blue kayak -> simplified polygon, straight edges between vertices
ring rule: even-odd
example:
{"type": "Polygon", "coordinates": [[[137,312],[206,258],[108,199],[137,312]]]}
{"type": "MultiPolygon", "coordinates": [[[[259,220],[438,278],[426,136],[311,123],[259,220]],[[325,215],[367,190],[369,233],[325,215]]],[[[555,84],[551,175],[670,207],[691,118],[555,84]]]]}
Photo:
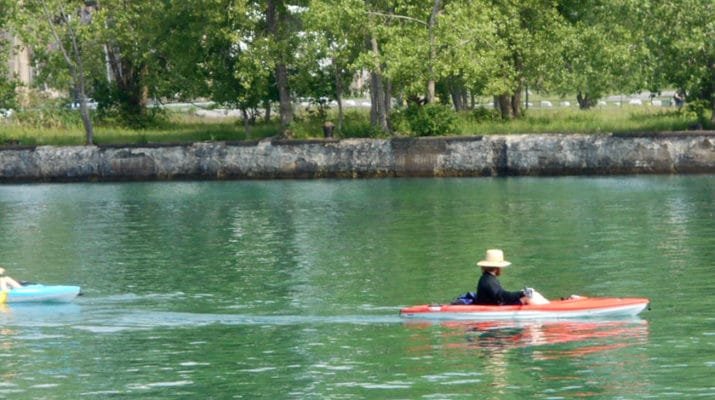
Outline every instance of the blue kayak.
{"type": "Polygon", "coordinates": [[[70,302],[80,294],[80,286],[74,286],[50,285],[32,284],[6,291],[0,292],[0,303],[15,303],[38,302],[70,302]]]}

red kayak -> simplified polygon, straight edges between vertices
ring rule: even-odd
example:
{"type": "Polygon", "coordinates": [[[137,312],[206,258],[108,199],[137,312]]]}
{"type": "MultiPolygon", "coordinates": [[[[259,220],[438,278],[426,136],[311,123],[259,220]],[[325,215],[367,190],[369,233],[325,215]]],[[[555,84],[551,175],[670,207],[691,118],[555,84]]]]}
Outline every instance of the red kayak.
{"type": "Polygon", "coordinates": [[[407,307],[400,310],[401,316],[406,317],[425,319],[480,320],[511,320],[534,319],[555,319],[629,317],[637,315],[648,306],[649,300],[645,298],[634,298],[580,297],[578,298],[552,301],[548,304],[540,305],[521,305],[501,306],[479,305],[422,305],[407,307]]]}

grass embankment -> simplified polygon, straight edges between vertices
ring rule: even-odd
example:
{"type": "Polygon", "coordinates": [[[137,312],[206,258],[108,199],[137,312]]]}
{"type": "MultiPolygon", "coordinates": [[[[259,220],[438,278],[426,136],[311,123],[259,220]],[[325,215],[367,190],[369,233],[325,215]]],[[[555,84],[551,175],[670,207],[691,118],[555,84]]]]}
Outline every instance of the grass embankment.
{"type": "Polygon", "coordinates": [[[687,130],[696,123],[697,119],[694,115],[672,109],[668,109],[649,107],[625,107],[601,108],[589,110],[567,109],[530,109],[524,118],[508,121],[491,121],[475,122],[467,118],[460,118],[460,128],[461,132],[480,135],[495,134],[535,133],[582,133],[587,134],[610,133],[631,133],[654,132],[681,131],[687,130]]]}
{"type": "MultiPolygon", "coordinates": [[[[532,133],[582,133],[586,134],[655,132],[687,130],[697,122],[697,118],[690,113],[672,108],[612,106],[583,111],[575,108],[529,109],[524,118],[504,122],[493,117],[493,113],[475,112],[465,112],[458,115],[453,135],[478,135],[532,133]]],[[[130,129],[99,122],[95,127],[95,143],[101,144],[186,143],[200,141],[229,141],[252,140],[279,135],[278,122],[262,123],[252,126],[247,133],[242,122],[236,118],[216,118],[202,117],[190,112],[168,112],[144,129],[130,129]]],[[[0,145],[79,145],[84,143],[84,131],[78,116],[72,111],[63,111],[61,115],[35,115],[28,111],[0,121],[0,145]]],[[[347,111],[344,129],[334,135],[339,138],[356,137],[381,137],[370,128],[369,111],[362,109],[347,111]]],[[[323,138],[322,119],[299,115],[291,129],[294,139],[323,138]]],[[[410,136],[399,125],[397,135],[410,136]]],[[[332,111],[327,118],[336,122],[336,117],[332,111]]]]}

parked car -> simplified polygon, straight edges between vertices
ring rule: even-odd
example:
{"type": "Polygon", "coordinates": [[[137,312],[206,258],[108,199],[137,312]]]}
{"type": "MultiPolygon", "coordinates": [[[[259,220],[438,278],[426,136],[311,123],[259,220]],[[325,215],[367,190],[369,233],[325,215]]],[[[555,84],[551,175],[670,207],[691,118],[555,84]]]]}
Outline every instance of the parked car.
{"type": "Polygon", "coordinates": [[[11,118],[14,114],[14,110],[12,109],[0,109],[0,118],[7,119],[11,118]]]}
{"type": "MultiPolygon", "coordinates": [[[[89,97],[87,100],[87,107],[92,110],[96,110],[98,105],[98,103],[89,97]]],[[[78,101],[72,101],[74,102],[70,103],[70,108],[74,110],[79,110],[80,106],[80,102],[78,101]]]]}

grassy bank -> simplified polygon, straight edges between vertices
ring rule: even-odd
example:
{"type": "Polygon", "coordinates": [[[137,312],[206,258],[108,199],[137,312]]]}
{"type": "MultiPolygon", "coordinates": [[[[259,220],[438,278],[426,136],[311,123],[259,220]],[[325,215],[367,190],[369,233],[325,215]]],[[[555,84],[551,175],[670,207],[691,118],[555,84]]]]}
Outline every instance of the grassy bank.
{"type": "MultiPolygon", "coordinates": [[[[478,135],[532,133],[582,133],[586,134],[673,131],[687,130],[697,123],[696,116],[672,108],[623,106],[598,108],[586,111],[582,111],[575,108],[537,108],[528,110],[525,117],[517,120],[503,121],[496,118],[493,113],[483,111],[458,113],[453,135],[478,135]]],[[[130,144],[209,141],[232,141],[258,139],[279,135],[278,122],[260,123],[245,130],[242,121],[236,118],[216,118],[202,117],[190,112],[168,112],[145,129],[128,129],[100,122],[96,123],[96,144],[130,144]]],[[[0,119],[0,144],[27,145],[78,145],[84,143],[84,132],[78,116],[74,111],[64,111],[58,115],[46,114],[41,116],[33,115],[29,111],[8,119],[0,119]]],[[[370,126],[368,110],[355,109],[347,112],[343,130],[335,133],[335,137],[377,137],[384,136],[373,131],[370,126]]],[[[323,120],[299,113],[291,129],[293,137],[301,139],[323,137],[322,126],[323,120]]],[[[409,128],[397,123],[397,135],[410,136],[409,128]]],[[[336,123],[336,115],[332,111],[327,118],[336,123]]]]}
{"type": "Polygon", "coordinates": [[[505,122],[501,121],[478,121],[468,118],[460,118],[460,132],[480,135],[493,134],[534,133],[585,133],[589,134],[608,133],[625,133],[677,131],[687,130],[696,124],[696,116],[674,110],[625,106],[621,108],[602,108],[585,111],[574,109],[536,109],[529,110],[524,118],[505,122]]]}
{"type": "MultiPolygon", "coordinates": [[[[240,122],[232,119],[208,119],[178,114],[168,114],[165,119],[152,123],[149,127],[141,129],[133,129],[99,123],[95,124],[95,143],[100,144],[133,144],[154,143],[235,140],[246,140],[254,137],[258,138],[274,135],[278,130],[278,124],[270,124],[257,126],[247,135],[240,122]]],[[[83,144],[85,140],[85,133],[81,123],[64,124],[55,126],[42,126],[0,121],[0,143],[20,145],[76,145],[83,144]]]]}

